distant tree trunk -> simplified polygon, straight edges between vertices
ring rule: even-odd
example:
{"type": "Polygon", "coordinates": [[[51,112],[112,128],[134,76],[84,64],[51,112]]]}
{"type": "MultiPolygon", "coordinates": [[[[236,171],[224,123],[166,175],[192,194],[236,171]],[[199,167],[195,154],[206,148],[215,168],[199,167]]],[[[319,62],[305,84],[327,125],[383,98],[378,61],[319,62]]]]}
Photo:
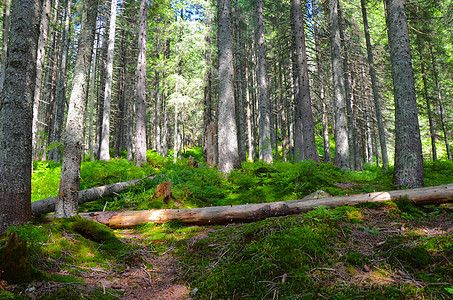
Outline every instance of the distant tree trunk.
{"type": "Polygon", "coordinates": [[[44,0],[41,14],[40,33],[38,44],[37,55],[36,78],[34,94],[33,114],[32,137],[32,148],[34,153],[33,156],[37,161],[39,158],[39,151],[37,148],[38,118],[39,106],[41,101],[42,82],[44,67],[44,60],[46,51],[46,47],[48,36],[49,27],[51,10],[51,0],[44,0]]]}
{"type": "Polygon", "coordinates": [[[435,58],[433,54],[432,48],[430,45],[430,51],[431,59],[433,70],[436,87],[437,101],[438,99],[439,106],[441,123],[444,136],[444,140],[446,147],[447,156],[449,160],[452,160],[452,156],[451,154],[450,147],[448,139],[448,134],[445,120],[444,115],[445,115],[442,96],[441,91],[440,82],[439,84],[437,69],[435,58]]]}
{"type": "Polygon", "coordinates": [[[106,75],[106,81],[104,95],[105,93],[104,102],[103,116],[102,127],[102,131],[100,145],[100,151],[99,160],[106,161],[110,160],[109,148],[110,144],[110,119],[111,103],[112,93],[113,71],[114,47],[115,46],[116,20],[117,0],[112,0],[111,3],[110,19],[109,34],[107,54],[106,75]]]}
{"type": "Polygon", "coordinates": [[[434,162],[435,161],[437,160],[437,155],[436,144],[435,131],[433,119],[432,115],[431,102],[430,97],[428,91],[427,74],[425,69],[425,65],[423,59],[423,57],[420,57],[422,82],[423,82],[423,92],[425,99],[427,107],[427,112],[429,125],[429,129],[431,141],[432,157],[434,162]]]}
{"type": "Polygon", "coordinates": [[[68,218],[77,214],[78,204],[78,194],[80,186],[80,176],[81,158],[83,143],[84,117],[86,109],[86,101],[94,38],[95,34],[97,11],[97,0],[88,0],[83,2],[83,7],[78,51],[75,64],[73,85],[69,102],[68,114],[66,128],[64,138],[64,151],[59,190],[55,212],[55,217],[60,218],[68,218]]]}
{"type": "Polygon", "coordinates": [[[219,161],[218,170],[224,173],[229,173],[240,166],[239,161],[237,134],[235,115],[234,90],[233,81],[234,76],[233,71],[233,41],[231,15],[231,0],[218,0],[218,29],[219,71],[218,104],[218,157],[219,161]]]}
{"type": "Polygon", "coordinates": [[[314,35],[316,56],[317,72],[319,80],[319,95],[322,108],[322,128],[323,142],[324,158],[324,162],[329,163],[331,162],[330,139],[329,132],[328,118],[328,114],[327,105],[325,97],[324,80],[324,74],[322,64],[322,58],[321,45],[319,36],[319,32],[317,20],[318,10],[314,0],[311,1],[314,17],[314,35]]]}
{"type": "Polygon", "coordinates": [[[147,148],[146,139],[146,113],[145,100],[146,70],[146,39],[147,17],[147,0],[140,0],[140,7],[139,30],[138,47],[139,51],[138,55],[137,70],[137,94],[138,92],[136,111],[136,137],[135,158],[135,162],[139,165],[146,161],[146,152],[147,148]]]}
{"type": "Polygon", "coordinates": [[[4,13],[3,28],[3,34],[2,51],[0,75],[0,95],[3,91],[3,90],[5,79],[6,72],[7,58],[7,52],[9,39],[11,22],[10,21],[10,16],[11,0],[6,0],[5,3],[4,13]]]}
{"type": "Polygon", "coordinates": [[[344,82],[343,70],[341,52],[340,32],[339,27],[338,0],[329,0],[330,17],[329,15],[331,35],[330,36],[331,42],[333,81],[334,86],[335,110],[335,159],[334,163],[341,169],[349,169],[348,158],[349,150],[346,112],[345,110],[346,106],[344,82]]]}
{"type": "Polygon", "coordinates": [[[392,67],[395,104],[395,152],[394,183],[399,187],[418,187],[424,185],[423,170],[423,158],[418,117],[414,78],[412,64],[406,13],[405,14],[404,0],[386,0],[386,16],[392,67]]]}
{"type": "Polygon", "coordinates": [[[11,20],[11,33],[8,45],[7,60],[1,63],[6,64],[5,73],[5,80],[1,96],[0,115],[0,231],[2,234],[10,225],[22,225],[31,220],[31,178],[32,156],[32,137],[33,101],[36,72],[36,58],[39,33],[39,27],[41,7],[41,0],[17,0],[13,2],[11,20]]]}
{"type": "Polygon", "coordinates": [[[97,59],[97,55],[99,48],[99,34],[95,36],[95,41],[94,43],[95,47],[93,50],[92,66],[91,77],[91,85],[90,104],[89,127],[89,142],[88,140],[89,153],[91,160],[94,160],[95,155],[94,154],[94,147],[93,143],[94,135],[94,103],[96,84],[97,59]]]}
{"type": "Polygon", "coordinates": [[[99,74],[99,82],[97,96],[97,105],[96,128],[96,147],[95,145],[96,156],[99,160],[100,154],[103,123],[103,113],[104,107],[105,93],[107,66],[108,46],[108,42],[109,20],[107,17],[103,22],[102,42],[101,47],[100,63],[99,74]]]}
{"type": "MultiPolygon", "coordinates": [[[[212,58],[211,47],[212,45],[211,32],[207,31],[205,39],[206,39],[207,46],[205,54],[205,59],[207,67],[205,78],[204,96],[203,111],[203,152],[205,160],[207,161],[208,154],[207,141],[209,132],[208,131],[209,127],[213,120],[212,117],[212,58]]],[[[211,20],[212,18],[210,10],[207,10],[206,19],[206,23],[207,27],[211,27],[211,20]]]]}
{"type": "Polygon", "coordinates": [[[296,147],[295,151],[303,153],[303,159],[311,160],[319,162],[319,157],[316,146],[314,135],[314,126],[311,103],[307,59],[304,29],[304,23],[302,13],[302,6],[300,0],[291,0],[292,19],[293,37],[296,56],[299,85],[299,95],[295,104],[296,108],[296,123],[301,122],[302,126],[296,126],[296,128],[302,128],[304,133],[295,133],[303,135],[303,150],[296,147]]]}
{"type": "Polygon", "coordinates": [[[378,125],[379,138],[380,142],[383,161],[383,168],[388,168],[389,162],[387,151],[387,146],[386,141],[384,124],[382,115],[381,110],[380,98],[378,89],[377,84],[377,79],[375,70],[374,65],[374,61],[370,38],[369,28],[367,15],[366,8],[366,0],[361,0],[362,13],[363,19],[365,36],[366,42],[368,63],[369,67],[369,71],[371,79],[372,87],[375,109],[375,113],[378,125]]]}
{"type": "Polygon", "coordinates": [[[267,163],[271,164],[273,161],[270,126],[269,101],[267,89],[266,68],[266,56],[264,34],[263,0],[256,0],[255,21],[256,26],[255,35],[255,39],[257,54],[257,80],[259,92],[259,159],[267,163]]]}
{"type": "MultiPolygon", "coordinates": [[[[54,124],[54,130],[53,135],[52,142],[58,143],[61,142],[61,137],[64,121],[64,116],[66,97],[66,86],[65,88],[66,80],[67,59],[69,48],[69,35],[72,4],[72,0],[67,0],[67,3],[65,11],[65,20],[63,40],[64,45],[61,53],[60,62],[60,67],[58,84],[57,91],[58,93],[56,107],[56,114],[54,124]]],[[[59,162],[61,157],[61,151],[60,147],[54,147],[49,154],[49,159],[53,159],[54,162],[59,162]]]]}

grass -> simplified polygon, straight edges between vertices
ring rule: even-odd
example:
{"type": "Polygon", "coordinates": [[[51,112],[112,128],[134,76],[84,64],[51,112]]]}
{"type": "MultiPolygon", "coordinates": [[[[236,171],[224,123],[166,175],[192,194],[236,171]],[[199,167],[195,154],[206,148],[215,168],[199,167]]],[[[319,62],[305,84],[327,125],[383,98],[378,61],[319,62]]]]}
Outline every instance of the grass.
{"type": "MultiPolygon", "coordinates": [[[[117,296],[118,292],[109,290],[105,293],[97,287],[87,290],[81,280],[87,269],[97,269],[121,271],[140,260],[141,250],[161,255],[170,253],[182,262],[182,280],[193,289],[198,288],[196,299],[311,299],[316,298],[349,299],[354,297],[372,299],[447,299],[453,297],[453,239],[451,231],[453,217],[451,206],[438,206],[414,207],[406,201],[399,201],[330,209],[322,207],[302,215],[270,219],[243,225],[199,227],[173,222],[161,225],[145,224],[132,230],[143,238],[142,245],[125,245],[115,238],[128,230],[112,231],[104,226],[77,218],[49,224],[31,224],[9,229],[27,242],[30,259],[40,280],[60,282],[60,287],[51,294],[42,294],[42,299],[83,298],[109,299],[117,296]]],[[[114,196],[82,205],[80,211],[101,211],[107,202],[107,210],[169,208],[186,208],[268,202],[299,199],[320,189],[334,195],[361,193],[394,189],[392,178],[393,169],[385,170],[367,164],[362,172],[343,171],[331,164],[274,162],[273,166],[261,163],[243,163],[241,169],[234,171],[226,178],[216,170],[204,167],[201,149],[191,149],[177,164],[149,150],[147,155],[148,165],[139,169],[123,158],[114,159],[109,162],[89,161],[82,163],[82,189],[155,175],[153,180],[114,196]],[[173,199],[167,204],[152,197],[158,184],[169,179],[172,183],[173,199]],[[199,169],[187,166],[189,155],[201,163],[199,169]]],[[[35,162],[32,183],[32,201],[57,195],[61,165],[50,162],[35,162]]],[[[453,163],[448,161],[425,162],[425,182],[427,186],[453,183],[453,163]]],[[[0,297],[24,295],[25,286],[18,286],[13,290],[1,290],[0,297]]],[[[143,261],[143,265],[153,268],[150,262],[143,261]]],[[[0,244],[4,244],[7,237],[1,237],[0,244]]]]}

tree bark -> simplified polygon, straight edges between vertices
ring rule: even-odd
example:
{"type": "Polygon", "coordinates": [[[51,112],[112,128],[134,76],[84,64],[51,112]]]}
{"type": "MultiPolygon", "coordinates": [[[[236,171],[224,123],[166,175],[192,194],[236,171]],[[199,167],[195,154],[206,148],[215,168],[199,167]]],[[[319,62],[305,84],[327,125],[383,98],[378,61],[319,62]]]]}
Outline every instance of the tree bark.
{"type": "Polygon", "coordinates": [[[92,64],[91,84],[90,103],[89,127],[89,133],[88,142],[89,154],[92,161],[95,157],[94,152],[94,144],[93,146],[94,138],[94,102],[96,85],[97,63],[97,58],[99,47],[100,34],[97,34],[95,38],[93,53],[92,64]]]}
{"type": "Polygon", "coordinates": [[[296,123],[303,123],[302,127],[296,125],[296,128],[302,128],[304,132],[296,134],[302,134],[303,138],[302,149],[295,149],[296,153],[298,151],[303,153],[303,159],[319,162],[319,157],[316,146],[314,134],[314,126],[308,74],[307,55],[306,51],[304,27],[304,20],[302,14],[302,7],[301,0],[291,0],[291,4],[293,29],[293,39],[295,43],[295,51],[296,55],[299,84],[299,95],[295,104],[296,108],[296,123]]]}
{"type": "MultiPolygon", "coordinates": [[[[148,180],[152,180],[153,176],[148,177],[125,182],[121,182],[80,191],[78,193],[78,205],[85,203],[94,201],[103,198],[112,196],[125,190],[128,188],[139,185],[148,180]]],[[[33,202],[31,205],[32,216],[37,217],[55,211],[55,206],[57,201],[57,197],[53,197],[33,202]]]]}
{"type": "Polygon", "coordinates": [[[36,72],[36,59],[41,7],[41,0],[17,0],[13,2],[11,21],[11,33],[8,45],[7,60],[1,63],[6,63],[5,78],[0,104],[0,232],[4,233],[10,225],[22,225],[29,221],[31,216],[31,178],[32,156],[32,129],[34,88],[36,72]]]}
{"type": "Polygon", "coordinates": [[[147,12],[147,0],[141,0],[140,3],[139,31],[138,46],[139,51],[137,65],[137,94],[138,92],[136,111],[136,136],[135,159],[136,164],[141,166],[146,160],[146,152],[147,148],[146,139],[146,111],[145,102],[146,92],[145,88],[146,82],[146,56],[147,12]]]}
{"type": "Polygon", "coordinates": [[[6,73],[7,59],[7,53],[10,31],[11,24],[10,20],[11,4],[11,0],[6,0],[5,3],[4,14],[3,27],[3,31],[2,54],[1,60],[0,75],[0,95],[3,91],[6,73]]]}
{"type": "Polygon", "coordinates": [[[69,102],[68,114],[64,140],[64,152],[59,191],[56,206],[55,216],[58,218],[69,218],[77,213],[78,203],[78,194],[80,186],[80,177],[81,157],[83,144],[84,118],[86,111],[86,101],[94,39],[96,25],[97,9],[97,0],[87,0],[83,4],[82,18],[80,32],[79,45],[74,72],[73,86],[69,102]]]}
{"type": "Polygon", "coordinates": [[[404,0],[386,0],[386,16],[390,49],[394,90],[395,108],[395,163],[393,179],[395,184],[399,187],[405,186],[410,187],[418,187],[424,185],[423,171],[423,158],[419,124],[413,71],[406,13],[405,14],[404,0]]]}
{"type": "Polygon", "coordinates": [[[259,159],[267,163],[271,164],[273,160],[271,140],[269,106],[269,101],[267,88],[266,69],[266,54],[264,34],[263,0],[256,0],[255,20],[256,26],[255,37],[255,41],[257,53],[257,80],[259,92],[259,137],[259,159]]]}
{"type": "Polygon", "coordinates": [[[218,34],[219,66],[218,109],[218,157],[219,161],[218,170],[224,173],[229,173],[240,166],[239,159],[236,122],[235,117],[234,89],[233,84],[233,43],[231,13],[231,0],[218,0],[218,20],[219,25],[218,34]]]}
{"type": "Polygon", "coordinates": [[[106,78],[103,115],[102,130],[100,145],[100,151],[99,160],[106,161],[110,160],[109,148],[110,150],[110,119],[111,103],[112,93],[113,71],[114,48],[115,44],[116,22],[117,0],[112,0],[111,3],[109,34],[107,54],[106,74],[106,78]]]}
{"type": "Polygon", "coordinates": [[[389,162],[387,151],[387,146],[386,141],[384,124],[382,115],[381,110],[381,102],[377,85],[377,79],[375,70],[374,65],[374,61],[370,38],[369,28],[367,15],[366,8],[366,0],[361,0],[361,4],[365,36],[366,42],[368,63],[369,67],[369,71],[371,79],[372,87],[375,109],[375,113],[378,125],[378,129],[379,137],[381,148],[383,164],[383,168],[388,168],[389,162]]]}
{"type": "Polygon", "coordinates": [[[268,203],[227,206],[211,207],[188,209],[168,209],[137,211],[131,211],[117,212],[119,211],[82,213],[80,216],[86,219],[96,221],[112,228],[129,228],[144,223],[155,223],[159,224],[171,221],[178,221],[188,224],[205,225],[224,224],[242,222],[253,222],[272,217],[284,216],[292,214],[297,214],[315,209],[322,206],[331,207],[330,208],[348,205],[355,205],[363,203],[374,203],[405,198],[414,205],[424,205],[448,203],[453,202],[453,184],[441,186],[415,189],[411,190],[402,190],[345,196],[321,198],[316,199],[312,198],[298,200],[268,203]]]}
{"type": "Polygon", "coordinates": [[[330,13],[329,17],[330,21],[330,30],[332,65],[333,74],[335,113],[335,158],[334,162],[340,169],[349,169],[348,159],[349,149],[346,113],[345,109],[346,107],[345,92],[343,71],[341,52],[340,32],[339,27],[338,0],[329,0],[329,9],[330,13]]]}

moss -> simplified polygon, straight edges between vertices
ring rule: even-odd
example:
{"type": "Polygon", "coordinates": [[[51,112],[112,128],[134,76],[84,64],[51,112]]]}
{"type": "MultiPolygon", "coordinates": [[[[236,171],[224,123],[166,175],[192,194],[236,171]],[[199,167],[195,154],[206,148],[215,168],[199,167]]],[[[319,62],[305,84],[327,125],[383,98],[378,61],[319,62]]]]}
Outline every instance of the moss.
{"type": "Polygon", "coordinates": [[[6,244],[1,251],[1,267],[2,271],[1,278],[6,281],[10,284],[18,284],[31,282],[32,278],[32,266],[28,259],[27,250],[27,245],[26,241],[20,238],[14,233],[10,234],[10,235],[6,244]]]}
{"type": "Polygon", "coordinates": [[[123,247],[123,245],[114,234],[109,227],[102,224],[96,222],[83,219],[79,216],[74,216],[70,225],[70,229],[78,233],[87,239],[91,240],[97,243],[103,244],[104,248],[123,247]]]}

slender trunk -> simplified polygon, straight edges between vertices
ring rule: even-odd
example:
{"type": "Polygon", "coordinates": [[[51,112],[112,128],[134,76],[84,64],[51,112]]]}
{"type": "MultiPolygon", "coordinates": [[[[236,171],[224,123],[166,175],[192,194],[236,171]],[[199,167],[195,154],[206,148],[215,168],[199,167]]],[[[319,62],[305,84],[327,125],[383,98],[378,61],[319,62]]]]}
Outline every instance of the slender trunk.
{"type": "Polygon", "coordinates": [[[342,169],[349,169],[348,158],[349,151],[346,113],[345,87],[341,53],[341,48],[339,22],[339,14],[338,12],[339,0],[329,0],[330,17],[329,15],[331,33],[330,37],[331,41],[332,65],[333,74],[335,113],[335,164],[342,169]]]}
{"type": "Polygon", "coordinates": [[[111,3],[110,20],[109,33],[107,54],[106,75],[106,81],[104,95],[105,93],[103,115],[102,127],[102,131],[100,145],[100,151],[99,160],[106,161],[110,160],[109,148],[110,142],[110,118],[111,104],[112,92],[113,70],[114,48],[115,44],[116,24],[116,20],[117,0],[112,0],[111,3]]]}
{"type": "Polygon", "coordinates": [[[60,218],[68,218],[77,214],[78,204],[78,193],[80,186],[80,174],[81,158],[83,143],[83,136],[84,120],[86,105],[85,107],[88,85],[96,24],[97,8],[97,0],[88,0],[83,2],[83,8],[79,42],[79,49],[74,70],[74,75],[73,86],[69,102],[68,115],[64,139],[64,152],[60,183],[58,196],[56,204],[55,217],[60,218]]]}
{"type": "MultiPolygon", "coordinates": [[[[72,4],[72,0],[67,0],[67,3],[65,11],[65,20],[63,40],[64,45],[61,53],[60,64],[59,77],[57,90],[58,94],[56,106],[56,113],[55,117],[53,137],[52,142],[57,143],[61,143],[61,135],[63,130],[64,118],[64,114],[66,102],[66,81],[67,59],[69,48],[69,35],[71,14],[72,4]]],[[[49,158],[55,162],[59,162],[61,157],[61,147],[57,146],[52,149],[49,154],[49,158]]]]}
{"type": "Polygon", "coordinates": [[[273,160],[271,143],[269,105],[269,101],[267,88],[266,69],[266,57],[264,33],[263,1],[264,0],[257,0],[256,3],[255,18],[256,26],[255,39],[257,54],[257,80],[259,92],[259,159],[267,163],[271,164],[273,160]]]}
{"type": "Polygon", "coordinates": [[[420,134],[414,78],[409,40],[407,20],[404,4],[405,0],[386,0],[386,16],[390,49],[394,90],[395,106],[395,152],[394,183],[399,187],[416,187],[424,185],[423,168],[423,158],[420,134]]]}
{"type": "MultiPolygon", "coordinates": [[[[205,54],[205,58],[207,69],[205,76],[204,98],[203,123],[203,152],[205,160],[207,161],[208,156],[207,150],[208,152],[207,142],[209,131],[209,125],[213,122],[212,115],[212,54],[211,52],[212,40],[211,36],[212,32],[208,31],[205,38],[206,39],[207,47],[205,54]]],[[[207,27],[210,28],[212,16],[209,9],[206,16],[207,27]]],[[[212,147],[208,148],[212,150],[212,147]]],[[[212,153],[208,155],[213,155],[212,153]]]]}
{"type": "Polygon", "coordinates": [[[5,65],[5,79],[1,96],[0,115],[0,231],[3,234],[10,225],[22,225],[31,220],[31,178],[32,156],[32,138],[33,104],[34,88],[36,73],[36,58],[39,33],[39,27],[41,7],[41,0],[18,0],[13,2],[11,20],[11,35],[8,46],[7,60],[1,61],[5,65]]]}
{"type": "Polygon", "coordinates": [[[32,137],[32,148],[34,153],[33,156],[37,161],[39,158],[39,151],[37,148],[37,139],[38,117],[39,107],[41,100],[42,83],[44,67],[44,60],[46,51],[46,47],[48,36],[49,27],[51,10],[51,0],[44,0],[43,4],[41,16],[40,33],[38,44],[37,55],[36,78],[34,94],[33,114],[32,137]]]}
{"type": "Polygon", "coordinates": [[[246,160],[246,140],[245,136],[244,103],[244,99],[245,93],[243,85],[243,70],[241,44],[241,35],[242,33],[240,29],[240,10],[238,2],[235,8],[235,22],[236,44],[236,76],[237,90],[236,113],[237,127],[238,141],[239,157],[241,162],[246,160]]]}
{"type": "Polygon", "coordinates": [[[137,91],[138,95],[137,99],[136,118],[136,138],[135,161],[138,165],[142,165],[143,162],[146,162],[146,152],[147,148],[146,139],[146,116],[145,97],[146,92],[145,88],[146,82],[146,39],[147,29],[147,0],[140,0],[140,7],[139,30],[138,47],[139,51],[137,65],[137,91]]]}
{"type": "Polygon", "coordinates": [[[95,40],[94,45],[97,45],[94,47],[93,54],[92,62],[91,81],[91,85],[90,104],[89,127],[89,139],[88,143],[89,149],[89,153],[91,160],[94,160],[93,136],[94,128],[93,130],[94,124],[93,125],[94,111],[94,103],[96,84],[97,59],[97,55],[99,47],[99,34],[97,34],[95,40]]]}
{"type": "Polygon", "coordinates": [[[434,77],[436,86],[437,98],[439,105],[442,128],[444,136],[444,140],[446,147],[447,156],[449,160],[452,160],[452,154],[451,154],[449,142],[448,137],[448,133],[444,116],[445,115],[444,110],[440,84],[438,78],[438,76],[436,62],[435,58],[433,54],[432,46],[430,46],[430,51],[431,59],[433,70],[434,77]]]}
{"type": "Polygon", "coordinates": [[[432,155],[433,161],[436,161],[437,159],[436,140],[435,136],[433,118],[432,119],[431,101],[428,92],[428,86],[426,76],[427,76],[425,68],[425,65],[422,57],[420,57],[421,63],[421,72],[423,87],[423,95],[424,95],[427,107],[427,113],[429,125],[429,132],[430,132],[432,155]]]}

